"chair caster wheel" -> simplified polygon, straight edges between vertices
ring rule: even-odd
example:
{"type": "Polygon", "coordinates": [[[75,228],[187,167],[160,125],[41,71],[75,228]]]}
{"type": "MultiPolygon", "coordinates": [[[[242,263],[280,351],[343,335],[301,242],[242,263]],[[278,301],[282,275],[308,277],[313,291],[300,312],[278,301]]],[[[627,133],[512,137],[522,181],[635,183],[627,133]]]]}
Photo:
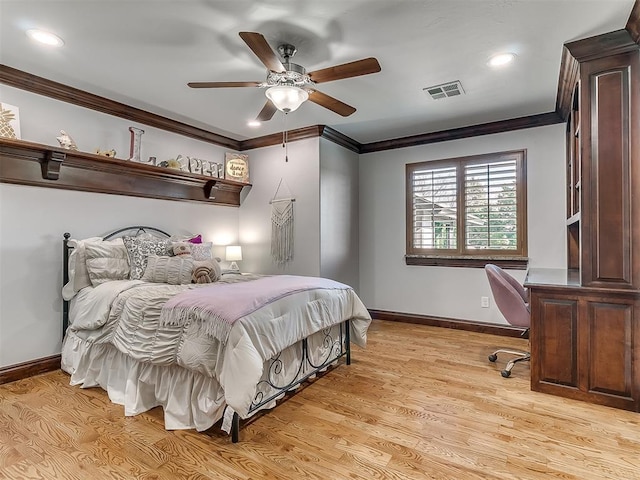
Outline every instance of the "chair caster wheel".
{"type": "Polygon", "coordinates": [[[511,372],[506,370],[502,370],[504,371],[501,371],[501,375],[505,378],[508,378],[509,377],[511,372]]]}
{"type": "Polygon", "coordinates": [[[491,362],[495,362],[497,360],[497,356],[498,355],[492,354],[488,356],[488,360],[491,362]]]}

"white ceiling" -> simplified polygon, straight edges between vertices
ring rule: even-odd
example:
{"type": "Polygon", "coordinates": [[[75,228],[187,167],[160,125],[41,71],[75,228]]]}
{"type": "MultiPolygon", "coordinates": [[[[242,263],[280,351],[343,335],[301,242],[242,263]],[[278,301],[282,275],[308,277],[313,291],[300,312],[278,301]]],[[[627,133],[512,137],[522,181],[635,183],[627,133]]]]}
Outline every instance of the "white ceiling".
{"type": "Polygon", "coordinates": [[[190,81],[264,81],[266,70],[238,35],[239,31],[261,32],[275,51],[280,43],[292,43],[299,49],[294,61],[311,71],[372,56],[380,60],[381,73],[320,84],[318,89],[357,108],[357,112],[346,119],[309,101],[285,118],[288,130],[318,124],[330,126],[363,143],[554,111],[562,46],[565,42],[625,28],[634,0],[338,0],[294,1],[272,0],[248,1],[220,0],[14,0],[0,0],[0,63],[80,89],[238,139],[251,138],[282,131],[285,117],[280,112],[259,128],[247,127],[247,121],[255,117],[265,103],[264,91],[258,88],[190,89],[185,85],[190,81]],[[423,87],[460,80],[467,95],[435,101],[423,93],[423,87]],[[23,31],[36,27],[55,32],[65,40],[65,46],[55,50],[34,44],[23,31]],[[519,55],[511,67],[493,71],[485,64],[489,56],[507,50],[519,55]]]}

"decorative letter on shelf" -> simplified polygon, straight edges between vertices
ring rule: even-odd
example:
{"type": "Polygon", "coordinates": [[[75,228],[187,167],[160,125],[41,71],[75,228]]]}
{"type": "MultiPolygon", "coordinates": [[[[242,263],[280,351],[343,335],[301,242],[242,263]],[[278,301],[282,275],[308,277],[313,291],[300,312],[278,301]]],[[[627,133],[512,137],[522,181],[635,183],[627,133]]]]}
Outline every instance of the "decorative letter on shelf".
{"type": "Polygon", "coordinates": [[[144,132],[144,130],[134,127],[129,127],[129,131],[131,132],[130,155],[129,161],[137,162],[141,161],[140,155],[141,137],[144,132]]]}
{"type": "Polygon", "coordinates": [[[54,151],[47,151],[45,158],[41,162],[41,170],[43,179],[54,180],[58,180],[61,166],[66,157],[65,153],[54,151]]]}

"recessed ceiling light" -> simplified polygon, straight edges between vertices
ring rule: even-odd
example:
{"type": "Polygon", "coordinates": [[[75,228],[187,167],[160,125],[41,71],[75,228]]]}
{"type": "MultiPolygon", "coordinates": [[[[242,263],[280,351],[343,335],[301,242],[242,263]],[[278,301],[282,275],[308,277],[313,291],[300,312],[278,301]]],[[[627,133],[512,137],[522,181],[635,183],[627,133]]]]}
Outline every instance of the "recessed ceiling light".
{"type": "Polygon", "coordinates": [[[252,120],[247,122],[247,125],[251,127],[257,127],[261,126],[261,122],[256,120],[252,120]]]}
{"type": "Polygon", "coordinates": [[[65,43],[61,38],[54,34],[42,30],[36,29],[30,29],[26,31],[27,36],[35,41],[49,46],[53,46],[57,47],[61,46],[65,43]]]}
{"type": "Polygon", "coordinates": [[[508,64],[512,62],[517,56],[513,53],[500,53],[502,54],[497,54],[493,56],[488,60],[487,64],[492,67],[500,67],[508,64]]]}

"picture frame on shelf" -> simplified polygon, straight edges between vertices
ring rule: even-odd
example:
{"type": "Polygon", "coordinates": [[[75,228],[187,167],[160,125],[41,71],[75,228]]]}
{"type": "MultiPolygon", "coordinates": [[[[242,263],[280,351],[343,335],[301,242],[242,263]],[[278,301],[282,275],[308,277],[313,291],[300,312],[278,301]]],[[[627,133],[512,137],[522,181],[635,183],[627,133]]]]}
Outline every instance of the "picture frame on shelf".
{"type": "Polygon", "coordinates": [[[224,173],[224,179],[232,180],[244,183],[249,183],[249,168],[248,155],[244,154],[225,152],[224,173]]]}
{"type": "Polygon", "coordinates": [[[17,106],[11,105],[0,101],[0,137],[15,139],[21,139],[19,109],[17,106]]]}

